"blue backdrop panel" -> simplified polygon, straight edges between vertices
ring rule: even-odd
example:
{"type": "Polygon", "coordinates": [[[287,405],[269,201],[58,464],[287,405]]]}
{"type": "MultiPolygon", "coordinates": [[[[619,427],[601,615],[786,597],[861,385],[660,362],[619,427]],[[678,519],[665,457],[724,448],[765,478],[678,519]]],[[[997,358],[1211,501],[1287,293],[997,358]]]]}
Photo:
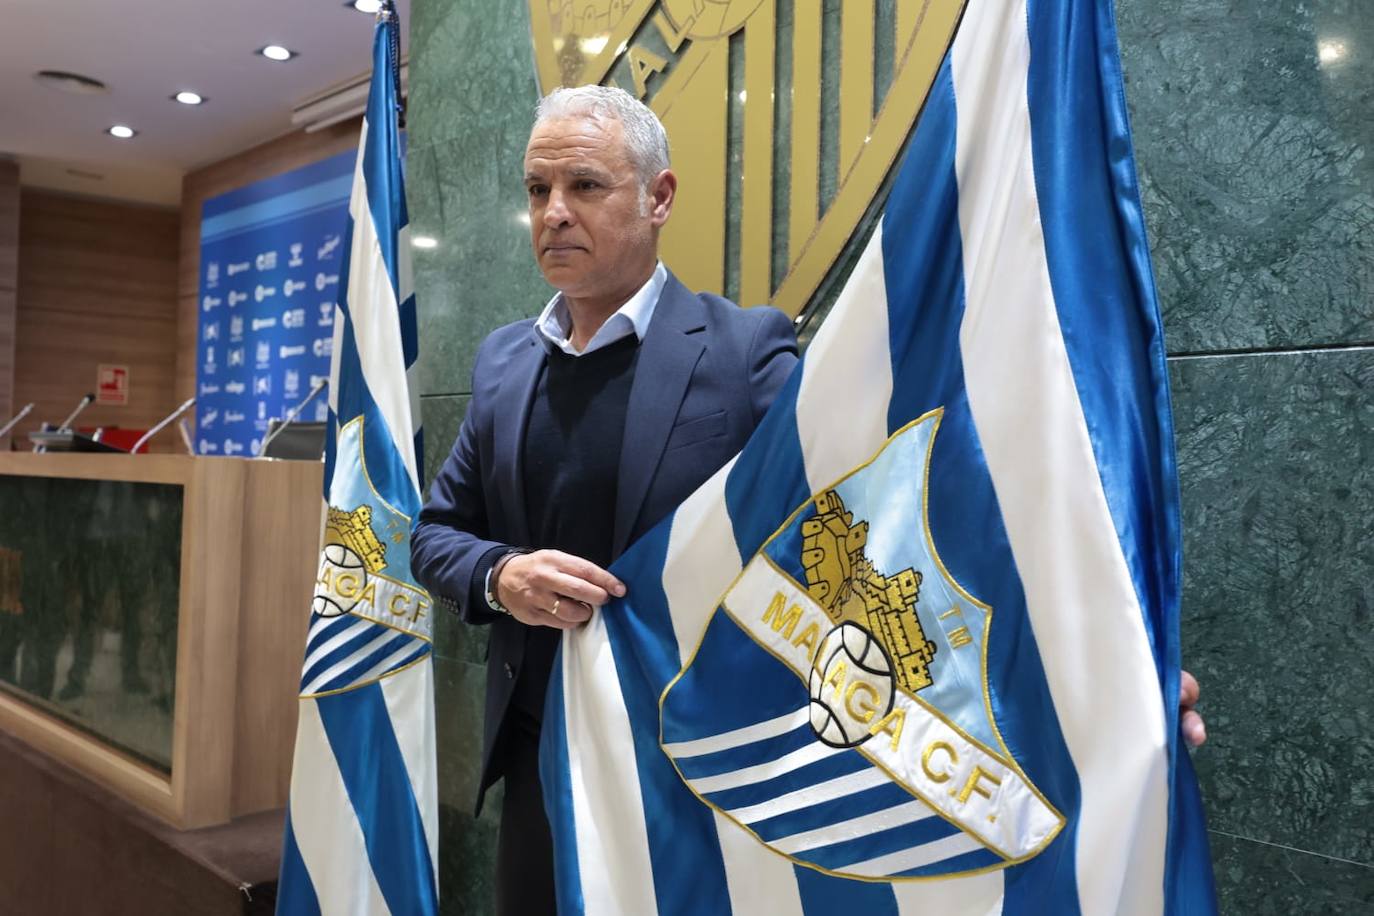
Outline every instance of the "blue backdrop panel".
{"type": "MultiPolygon", "coordinates": [[[[200,303],[198,344],[196,452],[202,455],[254,455],[272,417],[281,417],[328,374],[344,232],[356,152],[350,151],[205,201],[202,209],[200,303]]],[[[299,420],[324,420],[328,409],[324,393],[303,412],[299,420]]]]}

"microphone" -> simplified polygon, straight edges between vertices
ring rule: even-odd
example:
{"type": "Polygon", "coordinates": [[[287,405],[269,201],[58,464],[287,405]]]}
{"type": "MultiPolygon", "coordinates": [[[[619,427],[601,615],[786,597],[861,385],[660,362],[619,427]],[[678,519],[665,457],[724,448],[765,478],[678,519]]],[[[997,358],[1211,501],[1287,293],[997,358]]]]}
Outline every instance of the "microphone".
{"type": "Polygon", "coordinates": [[[170,414],[149,430],[138,440],[130,450],[130,454],[136,454],[141,447],[174,420],[192,407],[196,402],[196,398],[192,397],[183,403],[170,414]]]}
{"type": "Polygon", "coordinates": [[[268,446],[276,437],[296,419],[302,409],[310,403],[329,383],[329,378],[325,377],[308,393],[306,397],[290,410],[280,424],[265,437],[255,457],[259,458],[264,457],[268,446]]]}
{"type": "Polygon", "coordinates": [[[87,393],[72,412],[63,422],[58,428],[58,432],[70,431],[72,421],[88,406],[96,399],[94,393],[87,393]]]}
{"type": "Polygon", "coordinates": [[[2,438],[26,416],[31,412],[35,405],[32,401],[24,407],[10,420],[0,428],[0,438],[2,438]]]}

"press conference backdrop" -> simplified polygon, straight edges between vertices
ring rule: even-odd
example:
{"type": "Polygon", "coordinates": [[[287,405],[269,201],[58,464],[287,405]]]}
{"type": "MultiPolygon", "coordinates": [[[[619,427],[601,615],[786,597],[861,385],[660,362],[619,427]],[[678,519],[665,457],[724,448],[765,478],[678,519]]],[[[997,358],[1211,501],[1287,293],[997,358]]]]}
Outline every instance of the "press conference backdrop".
{"type": "MultiPolygon", "coordinates": [[[[254,455],[272,418],[282,416],[328,374],[344,232],[356,152],[350,151],[207,200],[202,208],[195,451],[200,455],[254,455]]],[[[301,420],[325,420],[327,399],[320,397],[302,412],[301,420]]]]}

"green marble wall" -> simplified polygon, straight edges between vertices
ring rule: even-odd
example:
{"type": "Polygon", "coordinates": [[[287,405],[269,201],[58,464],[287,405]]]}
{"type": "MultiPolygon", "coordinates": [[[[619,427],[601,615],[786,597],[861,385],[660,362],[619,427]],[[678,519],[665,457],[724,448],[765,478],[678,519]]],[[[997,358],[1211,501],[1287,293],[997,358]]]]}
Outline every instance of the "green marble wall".
{"type": "Polygon", "coordinates": [[[179,593],[182,489],[172,485],[0,475],[0,678],[1,688],[169,773],[171,768],[173,707],[179,593]]]}
{"type": "MultiPolygon", "coordinates": [[[[1146,209],[1169,342],[1185,515],[1185,646],[1187,663],[1202,678],[1212,741],[1196,757],[1208,805],[1222,910],[1236,915],[1374,912],[1374,670],[1374,574],[1374,407],[1374,11],[1367,0],[1311,4],[1290,0],[1119,0],[1118,19],[1146,209]]],[[[428,479],[444,459],[466,408],[472,357],[481,336],[498,325],[534,313],[550,295],[530,256],[519,170],[536,92],[527,0],[413,0],[409,190],[415,232],[437,237],[439,247],[415,252],[428,479]]],[[[437,637],[441,810],[441,888],[445,913],[489,913],[496,804],[472,820],[483,686],[483,636],[441,618],[437,637]]],[[[821,314],[852,263],[852,247],[817,297],[821,314]]]]}

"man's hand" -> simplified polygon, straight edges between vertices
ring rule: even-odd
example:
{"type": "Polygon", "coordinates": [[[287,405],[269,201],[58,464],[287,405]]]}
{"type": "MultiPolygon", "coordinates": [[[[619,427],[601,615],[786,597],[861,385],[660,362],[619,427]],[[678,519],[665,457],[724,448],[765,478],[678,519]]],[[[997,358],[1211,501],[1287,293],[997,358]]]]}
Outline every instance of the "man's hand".
{"type": "Polygon", "coordinates": [[[607,571],[584,559],[556,550],[538,550],[531,553],[515,556],[505,562],[493,587],[500,602],[518,620],[528,625],[572,629],[589,619],[593,609],[605,604],[611,596],[622,597],[626,590],[624,585],[607,571]]]}
{"type": "Polygon", "coordinates": [[[1201,716],[1194,708],[1200,698],[1200,687],[1195,677],[1187,671],[1182,671],[1181,676],[1180,691],[1181,727],[1186,743],[1191,747],[1201,746],[1207,739],[1205,724],[1201,716]]]}

